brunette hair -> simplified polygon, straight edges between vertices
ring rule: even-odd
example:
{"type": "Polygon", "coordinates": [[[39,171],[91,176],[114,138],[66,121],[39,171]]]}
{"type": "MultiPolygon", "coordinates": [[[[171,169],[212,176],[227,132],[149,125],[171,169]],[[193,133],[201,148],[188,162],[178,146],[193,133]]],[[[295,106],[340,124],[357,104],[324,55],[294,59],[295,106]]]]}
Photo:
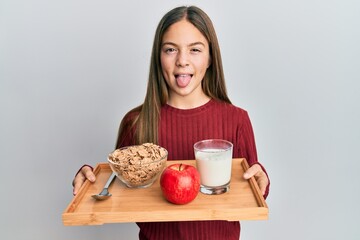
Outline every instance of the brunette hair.
{"type": "Polygon", "coordinates": [[[130,122],[125,117],[120,126],[117,146],[121,145],[122,138],[129,134],[132,128],[135,127],[135,135],[134,144],[139,144],[147,142],[158,143],[158,128],[161,106],[167,102],[169,94],[167,85],[162,74],[160,59],[160,54],[163,35],[171,25],[184,19],[191,23],[202,33],[209,43],[209,47],[211,63],[205,74],[204,78],[202,82],[202,87],[205,94],[211,98],[229,103],[231,103],[227,95],[221,57],[220,50],[216,34],[211,20],[206,13],[199,8],[194,6],[181,6],[173,9],[164,15],[157,27],[155,34],[152,50],[147,89],[146,95],[143,104],[130,111],[127,115],[133,115],[137,112],[136,117],[132,117],[130,122]]]}

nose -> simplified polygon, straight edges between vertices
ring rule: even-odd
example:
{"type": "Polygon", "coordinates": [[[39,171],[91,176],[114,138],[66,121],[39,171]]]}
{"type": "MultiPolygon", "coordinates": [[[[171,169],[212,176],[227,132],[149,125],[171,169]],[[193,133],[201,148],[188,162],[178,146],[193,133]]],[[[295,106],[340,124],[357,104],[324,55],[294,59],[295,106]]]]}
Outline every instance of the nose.
{"type": "Polygon", "coordinates": [[[181,67],[185,67],[189,65],[189,61],[187,53],[183,51],[179,51],[178,55],[177,56],[176,62],[176,66],[181,67]]]}

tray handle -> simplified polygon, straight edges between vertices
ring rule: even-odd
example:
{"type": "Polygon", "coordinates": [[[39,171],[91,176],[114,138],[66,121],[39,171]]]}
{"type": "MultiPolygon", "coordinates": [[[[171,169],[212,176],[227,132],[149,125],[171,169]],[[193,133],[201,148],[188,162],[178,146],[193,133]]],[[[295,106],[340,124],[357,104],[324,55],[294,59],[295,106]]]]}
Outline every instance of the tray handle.
{"type": "MultiPolygon", "coordinates": [[[[266,203],[264,198],[262,194],[261,193],[260,189],[254,177],[250,177],[252,178],[248,179],[249,182],[253,192],[260,207],[264,207],[268,208],[267,203],[266,203]]],[[[249,169],[249,165],[246,159],[243,159],[243,161],[241,161],[242,166],[244,170],[244,172],[248,170],[246,169],[249,169]]]]}

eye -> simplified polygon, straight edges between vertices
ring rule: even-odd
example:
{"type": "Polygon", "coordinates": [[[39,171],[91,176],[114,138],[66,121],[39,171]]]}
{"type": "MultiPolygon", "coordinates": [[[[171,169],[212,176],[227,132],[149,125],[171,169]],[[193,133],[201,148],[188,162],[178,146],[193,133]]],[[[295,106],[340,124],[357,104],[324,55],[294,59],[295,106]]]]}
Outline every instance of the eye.
{"type": "Polygon", "coordinates": [[[192,47],[191,52],[198,53],[196,52],[201,52],[201,49],[197,48],[193,48],[192,47]]]}
{"type": "Polygon", "coordinates": [[[164,52],[165,50],[165,53],[172,53],[176,51],[176,49],[174,48],[165,48],[164,52]]]}

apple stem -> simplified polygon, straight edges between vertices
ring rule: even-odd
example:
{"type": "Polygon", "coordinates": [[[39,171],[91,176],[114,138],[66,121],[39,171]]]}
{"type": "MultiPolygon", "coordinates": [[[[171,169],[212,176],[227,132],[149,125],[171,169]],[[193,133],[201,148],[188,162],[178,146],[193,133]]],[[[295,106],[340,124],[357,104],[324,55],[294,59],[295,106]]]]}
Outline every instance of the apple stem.
{"type": "Polygon", "coordinates": [[[179,167],[179,171],[182,171],[182,163],[180,163],[179,167]]]}

